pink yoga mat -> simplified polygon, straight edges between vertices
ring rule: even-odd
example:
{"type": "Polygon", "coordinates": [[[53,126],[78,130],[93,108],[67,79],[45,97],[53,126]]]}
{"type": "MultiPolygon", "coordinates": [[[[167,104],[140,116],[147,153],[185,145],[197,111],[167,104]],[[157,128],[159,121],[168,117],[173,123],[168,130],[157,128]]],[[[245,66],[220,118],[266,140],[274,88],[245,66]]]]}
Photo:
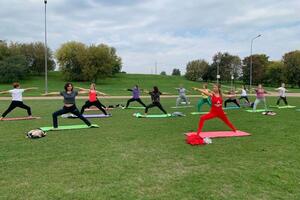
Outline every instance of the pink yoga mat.
{"type": "Polygon", "coordinates": [[[13,118],[3,118],[2,121],[10,121],[23,120],[27,120],[40,119],[40,117],[17,117],[13,118]]]}
{"type": "MultiPolygon", "coordinates": [[[[205,137],[213,138],[224,137],[237,137],[248,136],[252,135],[246,132],[240,131],[239,130],[235,132],[231,131],[218,131],[206,132],[202,132],[201,131],[200,136],[204,138],[205,137]]],[[[196,132],[189,132],[191,133],[186,133],[186,135],[197,134],[196,132]]]]}

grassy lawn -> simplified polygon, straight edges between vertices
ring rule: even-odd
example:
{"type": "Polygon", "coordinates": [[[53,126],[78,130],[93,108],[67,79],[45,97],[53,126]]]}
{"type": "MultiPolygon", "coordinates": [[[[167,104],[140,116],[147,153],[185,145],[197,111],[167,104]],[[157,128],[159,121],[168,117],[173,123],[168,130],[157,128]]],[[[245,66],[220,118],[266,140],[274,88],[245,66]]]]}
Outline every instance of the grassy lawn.
{"type": "MultiPolygon", "coordinates": [[[[202,87],[202,83],[189,81],[183,77],[173,76],[152,75],[132,74],[117,74],[115,77],[103,79],[98,81],[97,85],[97,89],[109,95],[117,96],[120,95],[130,95],[132,94],[124,89],[133,88],[133,85],[137,84],[144,89],[151,90],[153,86],[157,85],[161,91],[166,92],[170,94],[177,94],[177,92],[174,88],[178,87],[182,83],[184,87],[189,90],[193,87],[202,87]]],[[[21,82],[22,88],[31,87],[38,87],[40,89],[26,92],[25,96],[40,96],[44,91],[44,76],[37,76],[21,82]]],[[[60,72],[49,72],[48,83],[49,92],[55,92],[63,90],[65,82],[62,78],[60,72]]],[[[75,86],[89,88],[89,82],[73,82],[75,86]]],[[[11,89],[11,84],[0,84],[0,90],[6,90],[11,89]]],[[[228,91],[230,87],[230,83],[225,83],[223,89],[228,91]]],[[[289,92],[300,92],[299,88],[294,89],[289,89],[289,92]]],[[[237,82],[236,86],[239,90],[241,88],[241,84],[237,82]]],[[[187,94],[199,94],[198,92],[192,91],[187,94]]],[[[274,91],[274,88],[269,88],[265,88],[270,91],[274,91]]]]}
{"type": "MultiPolygon", "coordinates": [[[[41,116],[40,120],[8,122],[0,122],[0,131],[0,199],[71,199],[118,199],[173,200],[226,199],[230,200],[253,199],[265,200],[282,199],[300,199],[300,191],[299,187],[300,179],[300,145],[299,125],[300,113],[292,109],[275,110],[277,116],[266,116],[255,113],[249,113],[242,110],[226,110],[230,119],[238,129],[251,133],[252,137],[214,139],[213,144],[205,146],[192,146],[185,144],[183,133],[192,130],[196,130],[199,116],[189,115],[195,108],[179,109],[188,115],[182,118],[138,119],[132,116],[133,110],[126,110],[116,109],[112,111],[113,117],[104,119],[93,119],[92,121],[100,125],[100,129],[92,129],[55,132],[49,132],[47,137],[37,140],[24,139],[25,132],[38,127],[51,125],[51,113],[62,106],[62,101],[54,100],[42,101],[25,101],[32,107],[34,115],[41,116]]],[[[226,126],[219,121],[214,119],[205,124],[204,130],[227,130],[226,126]]],[[[162,103],[169,112],[176,111],[170,107],[175,105],[175,99],[162,99],[162,103]]],[[[60,124],[82,124],[77,119],[59,119],[60,124]]],[[[102,102],[106,104],[125,103],[125,100],[112,100],[106,99],[102,102]]],[[[299,98],[288,98],[290,104],[300,106],[299,98]]],[[[9,101],[1,101],[0,108],[1,113],[8,106],[9,101]]],[[[26,113],[22,110],[17,110],[9,116],[20,116],[26,113]]],[[[120,84],[114,86],[115,89],[124,87],[120,78],[120,84]]],[[[276,98],[268,98],[268,102],[275,103],[276,98]]],[[[196,105],[197,99],[193,98],[191,104],[196,105]]],[[[81,99],[77,103],[79,107],[84,103],[81,99]]],[[[155,108],[150,113],[160,113],[155,108]]],[[[133,78],[130,83],[135,83],[133,78]]],[[[150,99],[144,99],[148,103],[150,99]]]]}

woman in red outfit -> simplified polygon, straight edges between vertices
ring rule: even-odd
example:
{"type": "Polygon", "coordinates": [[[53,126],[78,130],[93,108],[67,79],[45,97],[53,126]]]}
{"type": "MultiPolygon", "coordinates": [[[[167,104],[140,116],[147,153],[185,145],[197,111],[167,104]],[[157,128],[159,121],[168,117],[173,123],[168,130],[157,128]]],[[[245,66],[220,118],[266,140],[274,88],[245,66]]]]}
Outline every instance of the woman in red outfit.
{"type": "Polygon", "coordinates": [[[106,111],[105,110],[106,107],[101,103],[97,97],[97,94],[105,96],[107,94],[98,91],[97,92],[95,83],[91,83],[90,88],[91,89],[86,89],[78,87],[75,87],[83,91],[88,92],[89,94],[89,100],[85,102],[81,109],[81,114],[83,114],[85,109],[88,108],[92,107],[90,106],[95,106],[100,110],[106,115],[108,115],[106,111]]]}
{"type": "Polygon", "coordinates": [[[187,142],[190,144],[204,144],[203,138],[201,138],[201,132],[205,121],[210,119],[217,118],[221,119],[224,123],[225,123],[234,131],[236,131],[236,129],[229,120],[224,112],[222,108],[222,105],[223,101],[222,96],[231,97],[231,95],[222,95],[222,93],[219,85],[214,85],[213,87],[213,91],[209,92],[205,90],[201,90],[201,92],[208,96],[210,96],[212,105],[209,113],[205,115],[203,115],[200,119],[197,132],[197,135],[191,135],[187,137],[187,142]]]}

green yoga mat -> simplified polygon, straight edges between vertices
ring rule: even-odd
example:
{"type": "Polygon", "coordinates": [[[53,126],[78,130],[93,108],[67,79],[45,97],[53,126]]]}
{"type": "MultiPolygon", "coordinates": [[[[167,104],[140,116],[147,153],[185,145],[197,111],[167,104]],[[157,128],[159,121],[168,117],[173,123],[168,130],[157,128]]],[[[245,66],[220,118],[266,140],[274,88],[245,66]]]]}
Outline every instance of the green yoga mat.
{"type": "Polygon", "coordinates": [[[201,115],[208,114],[210,112],[191,112],[192,115],[201,115]]]}
{"type": "Polygon", "coordinates": [[[254,113],[262,112],[269,111],[273,111],[269,109],[268,110],[262,109],[256,109],[254,112],[251,108],[251,110],[246,110],[247,112],[254,113]]]}
{"type": "Polygon", "coordinates": [[[145,107],[136,107],[132,106],[132,108],[130,105],[129,107],[125,108],[127,107],[123,107],[122,109],[143,109],[144,111],[145,107]]]}
{"type": "Polygon", "coordinates": [[[223,110],[227,110],[236,109],[240,109],[240,107],[234,106],[230,106],[226,107],[223,107],[223,110]]]}
{"type": "Polygon", "coordinates": [[[55,129],[52,127],[40,127],[39,129],[45,132],[50,131],[58,131],[65,130],[80,129],[94,128],[98,128],[100,127],[96,124],[92,124],[92,126],[88,127],[90,126],[84,125],[72,125],[60,126],[56,129],[55,129]]]}
{"type": "Polygon", "coordinates": [[[148,115],[144,115],[140,113],[135,113],[132,115],[138,118],[163,118],[172,117],[172,115],[170,114],[156,114],[148,115]]]}
{"type": "Polygon", "coordinates": [[[189,105],[186,106],[176,106],[178,107],[174,106],[176,107],[170,107],[174,109],[186,108],[190,108],[195,106],[189,105]]]}
{"type": "Polygon", "coordinates": [[[296,106],[286,105],[288,106],[270,106],[268,107],[275,108],[283,109],[288,108],[296,108],[296,106]]]}

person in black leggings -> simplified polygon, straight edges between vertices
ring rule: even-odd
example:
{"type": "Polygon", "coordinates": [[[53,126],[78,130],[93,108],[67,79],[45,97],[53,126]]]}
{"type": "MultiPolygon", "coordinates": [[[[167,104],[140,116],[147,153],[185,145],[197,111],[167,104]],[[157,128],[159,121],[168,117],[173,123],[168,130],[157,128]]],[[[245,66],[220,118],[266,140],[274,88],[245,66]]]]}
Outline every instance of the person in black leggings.
{"type": "Polygon", "coordinates": [[[151,96],[152,103],[146,106],[145,110],[145,114],[146,114],[148,113],[148,109],[154,107],[158,107],[163,113],[167,114],[167,113],[162,106],[160,102],[160,95],[162,95],[162,94],[159,90],[157,86],[154,86],[152,92],[149,92],[149,93],[151,96]]]}
{"type": "Polygon", "coordinates": [[[32,117],[31,108],[23,103],[22,94],[23,92],[34,89],[38,89],[36,88],[30,88],[22,89],[20,88],[20,84],[16,82],[17,83],[13,83],[13,87],[14,89],[6,91],[4,91],[0,92],[0,94],[6,94],[8,93],[12,95],[12,101],[8,108],[7,109],[2,115],[0,118],[0,120],[4,120],[2,119],[7,116],[11,111],[18,107],[26,110],[29,118],[32,117]]]}
{"type": "Polygon", "coordinates": [[[125,108],[128,108],[129,104],[132,102],[136,101],[142,105],[143,107],[147,107],[146,106],[142,101],[140,98],[140,90],[137,84],[136,86],[135,84],[134,88],[130,89],[127,89],[127,91],[131,91],[132,93],[132,98],[128,100],[125,108]]]}
{"type": "Polygon", "coordinates": [[[105,111],[106,106],[101,103],[97,97],[98,94],[103,96],[107,94],[100,92],[96,90],[96,86],[95,83],[91,83],[90,88],[90,89],[79,88],[81,91],[86,92],[88,91],[89,93],[89,100],[85,102],[86,103],[82,106],[81,111],[80,113],[83,114],[86,108],[90,108],[91,106],[95,106],[100,110],[106,115],[107,115],[106,109],[105,111]]]}
{"type": "MultiPolygon", "coordinates": [[[[63,108],[57,111],[52,114],[53,120],[53,126],[54,128],[58,128],[58,122],[57,117],[64,114],[69,113],[71,113],[75,115],[83,121],[86,125],[91,126],[91,123],[84,117],[82,115],[77,108],[75,102],[75,98],[78,94],[78,92],[73,90],[73,86],[72,83],[66,83],[64,87],[65,91],[60,92],[59,94],[62,96],[64,97],[64,104],[63,108]]],[[[53,94],[58,94],[58,93],[49,93],[50,95],[53,94]]]]}
{"type": "Polygon", "coordinates": [[[237,107],[241,107],[240,106],[237,100],[235,95],[236,95],[235,91],[233,90],[231,90],[228,94],[233,96],[235,97],[230,97],[226,100],[225,100],[224,104],[225,108],[227,107],[227,103],[233,103],[237,105],[237,107]]]}

